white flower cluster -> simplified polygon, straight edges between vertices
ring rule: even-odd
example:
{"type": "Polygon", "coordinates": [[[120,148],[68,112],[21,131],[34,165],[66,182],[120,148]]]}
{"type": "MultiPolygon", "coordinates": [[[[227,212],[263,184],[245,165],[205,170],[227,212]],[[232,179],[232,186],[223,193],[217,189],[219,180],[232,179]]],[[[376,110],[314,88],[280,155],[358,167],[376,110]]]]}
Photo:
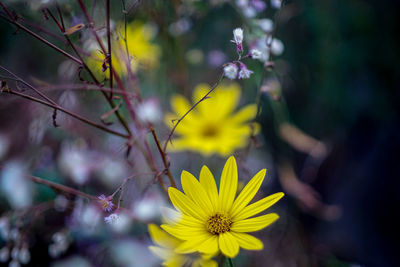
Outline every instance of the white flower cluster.
{"type": "Polygon", "coordinates": [[[237,0],[236,3],[236,4],[242,11],[244,15],[245,16],[250,18],[254,17],[259,13],[260,13],[266,9],[266,3],[262,0],[237,0]]]}
{"type": "Polygon", "coordinates": [[[49,245],[48,250],[49,255],[53,258],[56,258],[63,254],[68,248],[70,244],[70,242],[66,233],[61,231],[54,234],[53,233],[52,239],[53,243],[49,245]]]}
{"type": "Polygon", "coordinates": [[[5,246],[0,249],[0,263],[5,263],[10,261],[8,266],[15,266],[17,267],[22,265],[20,264],[27,264],[30,262],[31,256],[27,243],[23,241],[21,245],[21,234],[19,229],[15,227],[10,227],[10,220],[6,217],[0,217],[0,238],[7,242],[5,246]]]}
{"type": "Polygon", "coordinates": [[[104,218],[104,221],[108,224],[112,224],[116,223],[119,219],[119,215],[117,213],[113,213],[108,216],[104,218]]]}
{"type": "MultiPolygon", "coordinates": [[[[239,8],[242,14],[246,17],[251,18],[251,21],[250,25],[257,27],[252,30],[252,34],[249,38],[248,42],[251,49],[248,55],[250,58],[257,59],[266,64],[270,59],[270,55],[277,56],[282,54],[284,50],[284,45],[279,39],[273,38],[274,26],[274,22],[268,18],[255,18],[267,8],[267,1],[261,0],[236,0],[236,4],[239,8]]],[[[282,0],[270,0],[268,7],[276,9],[280,9],[282,4],[282,0]]],[[[234,36],[238,35],[243,38],[243,32],[236,31],[237,29],[235,29],[234,36]]],[[[233,73],[231,66],[229,70],[233,73]]]]}
{"type": "Polygon", "coordinates": [[[260,53],[257,58],[258,59],[262,62],[265,62],[269,60],[271,54],[275,56],[278,56],[282,54],[284,50],[284,44],[278,39],[269,37],[268,35],[264,35],[260,38],[256,39],[255,40],[252,45],[253,49],[257,49],[260,53]]]}
{"type": "MultiPolygon", "coordinates": [[[[233,38],[232,42],[236,44],[237,52],[239,57],[238,61],[230,62],[224,65],[224,76],[231,80],[238,79],[245,79],[249,78],[253,71],[249,70],[245,64],[240,60],[242,55],[243,49],[243,44],[244,36],[242,28],[237,28],[233,30],[233,38]]],[[[261,56],[261,52],[256,49],[252,49],[247,56],[247,57],[255,59],[259,58],[261,56]]]]}

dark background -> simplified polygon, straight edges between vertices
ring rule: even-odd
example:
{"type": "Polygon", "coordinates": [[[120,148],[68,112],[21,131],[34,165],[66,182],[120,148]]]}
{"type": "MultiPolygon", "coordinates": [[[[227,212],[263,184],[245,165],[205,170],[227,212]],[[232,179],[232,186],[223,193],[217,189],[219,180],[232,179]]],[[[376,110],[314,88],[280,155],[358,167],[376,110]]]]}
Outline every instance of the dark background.
{"type": "MultiPolygon", "coordinates": [[[[311,185],[320,192],[326,202],[340,205],[343,210],[342,216],[336,221],[329,222],[299,213],[292,206],[293,224],[299,224],[304,231],[306,254],[315,256],[319,266],[346,266],[350,263],[357,263],[363,266],[399,266],[398,248],[399,232],[399,220],[396,215],[400,199],[398,191],[400,184],[397,171],[400,145],[399,102],[399,69],[396,65],[399,55],[398,1],[340,1],[291,1],[287,6],[289,10],[281,11],[297,13],[291,19],[278,27],[278,36],[285,42],[286,50],[283,58],[290,63],[290,69],[284,79],[284,93],[294,122],[309,134],[329,142],[331,146],[331,152],[321,165],[316,179],[311,185]]],[[[300,155],[295,155],[298,166],[302,166],[305,158],[300,155]]],[[[274,134],[267,133],[268,138],[274,134]]]]}

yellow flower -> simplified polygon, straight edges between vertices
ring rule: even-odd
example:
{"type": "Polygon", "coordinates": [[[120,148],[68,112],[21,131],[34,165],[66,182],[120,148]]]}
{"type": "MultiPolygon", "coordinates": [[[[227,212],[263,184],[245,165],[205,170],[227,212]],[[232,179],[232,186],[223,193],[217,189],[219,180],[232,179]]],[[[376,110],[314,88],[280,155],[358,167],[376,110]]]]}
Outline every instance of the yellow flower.
{"type": "MultiPolygon", "coordinates": [[[[140,22],[136,21],[127,25],[127,44],[129,55],[127,55],[125,42],[124,39],[124,24],[118,24],[115,37],[112,43],[112,67],[120,76],[124,76],[128,73],[126,66],[129,61],[131,69],[135,72],[140,67],[149,69],[157,67],[161,51],[158,45],[152,44],[151,42],[154,36],[154,30],[150,27],[140,22]]],[[[105,60],[105,56],[99,49],[95,49],[87,60],[87,64],[92,71],[93,71],[97,78],[102,79],[109,77],[109,71],[107,70],[103,72],[103,61],[105,60]]],[[[106,41],[102,43],[106,45],[106,41]]],[[[108,67],[107,62],[106,65],[108,67]]]]}
{"type": "Polygon", "coordinates": [[[182,171],[181,180],[184,193],[170,186],[168,193],[172,203],[178,211],[171,210],[172,218],[165,218],[167,223],[160,226],[168,233],[184,241],[174,251],[178,253],[191,253],[195,251],[208,254],[216,254],[221,252],[226,256],[232,258],[238,254],[240,247],[249,250],[263,250],[263,244],[259,239],[246,233],[260,230],[268,226],[279,218],[278,214],[272,213],[256,217],[253,216],[267,209],[283,197],[284,193],[276,193],[249,205],[261,185],[266,173],[265,169],[258,172],[243,189],[235,199],[237,189],[238,179],[237,167],[235,159],[232,155],[227,161],[222,172],[219,190],[218,192],[215,180],[209,169],[205,166],[201,169],[199,182],[190,172],[182,171]]]}
{"type": "MultiPolygon", "coordinates": [[[[170,150],[174,151],[191,150],[199,152],[205,156],[216,153],[222,156],[226,156],[231,154],[237,149],[245,147],[249,142],[249,138],[252,132],[257,133],[259,130],[259,125],[255,123],[250,124],[248,121],[254,118],[258,109],[255,104],[248,105],[244,107],[237,112],[233,112],[237,106],[240,99],[241,92],[240,87],[236,84],[230,85],[220,85],[209,95],[211,99],[206,99],[193,110],[180,122],[175,131],[180,137],[172,140],[172,145],[169,145],[170,150]]],[[[171,100],[171,105],[175,114],[167,114],[165,117],[165,123],[172,128],[174,123],[190,109],[191,105],[182,95],[176,95],[171,100]]],[[[193,102],[195,103],[205,95],[211,88],[205,84],[200,84],[195,88],[193,96],[193,102]]]]}
{"type": "Polygon", "coordinates": [[[218,267],[217,263],[213,260],[210,259],[210,255],[207,256],[198,254],[199,253],[188,255],[190,254],[179,254],[174,251],[183,241],[176,238],[170,235],[164,231],[154,224],[149,224],[148,227],[150,235],[154,243],[159,246],[150,246],[149,248],[152,253],[163,260],[163,266],[172,267],[188,266],[190,263],[192,267],[218,267]]]}

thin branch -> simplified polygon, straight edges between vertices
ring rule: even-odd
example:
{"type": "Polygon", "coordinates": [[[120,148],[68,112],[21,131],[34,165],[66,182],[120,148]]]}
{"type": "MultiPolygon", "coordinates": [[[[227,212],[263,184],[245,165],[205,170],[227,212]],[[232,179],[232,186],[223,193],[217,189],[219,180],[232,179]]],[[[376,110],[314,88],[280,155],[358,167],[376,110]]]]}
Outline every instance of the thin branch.
{"type": "MultiPolygon", "coordinates": [[[[110,19],[111,21],[110,14],[110,0],[106,0],[106,14],[107,32],[107,36],[108,52],[106,57],[108,61],[109,67],[109,84],[111,89],[113,89],[113,72],[112,63],[111,42],[111,38],[110,19]]],[[[113,94],[111,91],[110,98],[112,98],[113,94]]]]}
{"type": "Polygon", "coordinates": [[[48,186],[53,189],[65,192],[71,194],[87,198],[91,200],[97,200],[97,197],[90,195],[73,188],[63,185],[50,181],[45,179],[30,175],[27,175],[27,177],[31,180],[36,183],[41,184],[48,186]]]}
{"type": "Polygon", "coordinates": [[[85,123],[102,130],[109,133],[125,138],[129,138],[130,136],[113,130],[96,123],[90,120],[70,111],[69,111],[58,105],[55,105],[51,103],[42,100],[16,91],[10,90],[12,89],[6,89],[8,90],[4,90],[1,92],[16,95],[35,102],[39,103],[63,112],[85,123]]]}
{"type": "MultiPolygon", "coordinates": [[[[99,82],[93,73],[84,61],[82,57],[75,46],[67,35],[64,35],[64,36],[77,56],[81,59],[83,67],[86,69],[93,80],[99,87],[102,93],[113,110],[116,106],[117,105],[113,102],[112,98],[108,97],[105,91],[101,90],[102,88],[99,82]]],[[[115,113],[115,114],[122,125],[130,136],[132,135],[131,130],[130,130],[128,125],[118,110],[115,113]]],[[[58,4],[58,2],[56,5],[62,25],[64,26],[63,18],[61,10],[58,4]]],[[[98,37],[95,31],[92,32],[97,36],[96,40],[98,37]]],[[[89,20],[89,24],[90,22],[92,20],[89,20]]],[[[63,28],[63,34],[64,32],[65,28],[64,30],[63,28]]]]}
{"type": "Polygon", "coordinates": [[[162,149],[159,141],[153,126],[151,126],[151,132],[156,143],[157,147],[158,150],[162,158],[163,163],[168,177],[170,181],[172,187],[177,188],[176,184],[173,178],[169,168],[169,164],[166,158],[166,154],[165,153],[162,149]]]}
{"type": "Polygon", "coordinates": [[[116,194],[120,192],[118,203],[118,209],[120,208],[120,204],[122,199],[123,189],[128,182],[132,179],[138,176],[143,175],[152,175],[156,173],[152,172],[149,172],[147,173],[137,173],[130,176],[124,179],[120,186],[111,194],[111,198],[114,198],[116,194]]]}
{"type": "MultiPolygon", "coordinates": [[[[94,29],[94,23],[92,19],[88,13],[86,8],[82,0],[77,0],[80,7],[85,17],[88,22],[89,26],[99,45],[102,51],[106,56],[107,52],[102,41],[94,29]]],[[[126,103],[129,112],[133,121],[137,123],[135,119],[136,117],[135,112],[132,106],[131,102],[124,94],[123,96],[124,100],[126,103]]],[[[113,75],[118,86],[122,90],[126,90],[119,76],[115,70],[111,68],[112,75],[113,75]]],[[[155,166],[154,161],[152,158],[151,150],[148,149],[149,156],[151,160],[150,165],[154,171],[158,169],[155,166]]],[[[170,173],[168,164],[163,160],[164,166],[169,174],[169,177],[172,178],[172,176],[170,173]]],[[[166,192],[164,183],[160,177],[159,182],[164,191],[166,192]]],[[[137,97],[139,101],[141,101],[140,92],[138,91],[137,97]]],[[[165,154],[161,149],[159,153],[164,154],[162,156],[165,160],[165,154]]],[[[144,140],[146,148],[148,148],[148,144],[147,140],[144,140]]],[[[153,136],[155,140],[158,139],[154,131],[153,136]]]]}
{"type": "Polygon", "coordinates": [[[127,24],[127,12],[125,4],[125,0],[121,0],[123,9],[122,11],[124,15],[124,35],[123,39],[125,44],[125,47],[127,55],[128,61],[130,61],[130,58],[128,46],[127,24]]]}
{"type": "Polygon", "coordinates": [[[96,39],[98,44],[99,44],[100,48],[105,55],[107,54],[107,52],[104,46],[102,41],[96,32],[94,28],[94,23],[87,10],[82,0],[78,0],[78,3],[87,21],[88,21],[89,27],[91,30],[96,39]]]}
{"type": "Polygon", "coordinates": [[[8,20],[7,18],[6,20],[19,28],[23,30],[32,36],[36,38],[44,43],[70,59],[81,65],[82,63],[81,61],[65,51],[56,46],[37,34],[33,32],[15,20],[15,19],[4,5],[0,1],[0,5],[3,9],[9,16],[8,20]]]}
{"type": "Polygon", "coordinates": [[[181,121],[199,104],[203,101],[208,98],[208,96],[220,83],[223,79],[224,78],[224,74],[223,71],[218,80],[210,90],[187,111],[182,117],[178,119],[176,123],[171,130],[168,135],[168,137],[164,144],[163,151],[165,154],[167,148],[168,142],[171,142],[172,145],[172,143],[171,139],[174,133],[176,128],[181,121]]]}
{"type": "Polygon", "coordinates": [[[57,103],[45,95],[27,82],[22,79],[6,68],[0,65],[0,69],[4,70],[6,72],[14,77],[15,79],[16,80],[24,84],[30,88],[34,91],[40,96],[46,100],[50,103],[54,105],[58,105],[57,103]]]}
{"type": "MultiPolygon", "coordinates": [[[[39,87],[39,89],[48,90],[72,90],[93,91],[100,91],[102,90],[106,92],[111,92],[111,88],[105,87],[99,88],[99,86],[98,85],[94,85],[86,84],[88,85],[82,84],[67,84],[63,85],[50,85],[39,87]]],[[[112,91],[116,94],[124,95],[135,98],[137,94],[127,92],[117,89],[113,89],[112,91]]],[[[3,77],[3,78],[8,79],[7,77],[3,77]]],[[[2,77],[1,75],[0,78],[2,77]]]]}
{"type": "MultiPolygon", "coordinates": [[[[173,178],[171,172],[170,174],[169,165],[167,161],[166,162],[166,157],[162,150],[157,136],[155,132],[153,127],[151,127],[151,131],[154,139],[157,145],[159,151],[161,155],[164,166],[168,177],[172,186],[176,188],[176,185],[173,178]]],[[[151,150],[146,139],[145,141],[144,139],[145,147],[149,156],[149,164],[154,171],[158,170],[157,169],[154,163],[154,161],[151,150]]],[[[135,120],[136,116],[135,112],[132,106],[131,102],[124,94],[123,97],[126,104],[129,112],[134,122],[137,124],[137,121],[135,120]]],[[[115,80],[118,86],[121,90],[126,91],[126,89],[123,84],[122,81],[119,76],[113,68],[113,74],[115,78],[115,80]]],[[[167,192],[165,188],[164,182],[162,180],[159,176],[157,176],[160,184],[164,191],[167,192]]],[[[140,92],[138,91],[137,99],[141,102],[140,92]]]]}

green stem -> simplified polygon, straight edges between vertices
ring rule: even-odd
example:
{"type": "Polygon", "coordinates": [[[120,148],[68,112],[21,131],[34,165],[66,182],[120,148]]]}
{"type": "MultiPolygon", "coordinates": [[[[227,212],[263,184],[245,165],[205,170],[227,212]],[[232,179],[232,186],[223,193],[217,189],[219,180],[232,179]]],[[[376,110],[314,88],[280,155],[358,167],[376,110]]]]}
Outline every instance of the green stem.
{"type": "Polygon", "coordinates": [[[226,257],[226,258],[228,262],[229,267],[233,267],[234,265],[232,259],[228,257],[226,257]]]}

